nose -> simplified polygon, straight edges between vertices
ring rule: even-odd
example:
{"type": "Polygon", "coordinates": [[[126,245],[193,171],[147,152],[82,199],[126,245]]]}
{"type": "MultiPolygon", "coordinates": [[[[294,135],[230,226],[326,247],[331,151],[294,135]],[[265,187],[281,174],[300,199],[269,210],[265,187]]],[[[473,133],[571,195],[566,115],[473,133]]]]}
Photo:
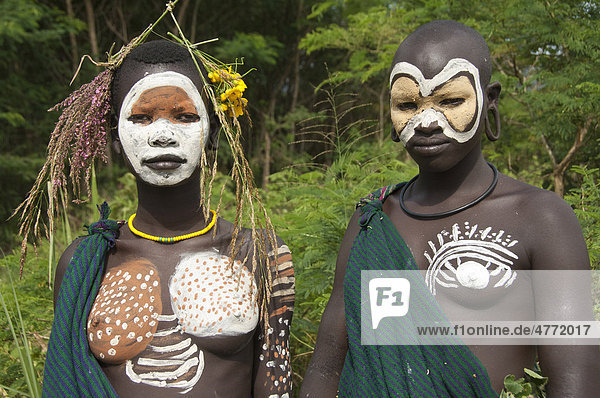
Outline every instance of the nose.
{"type": "Polygon", "coordinates": [[[427,125],[426,125],[422,123],[418,126],[415,129],[425,134],[431,134],[436,130],[440,128],[437,121],[435,121],[431,123],[427,125]]]}
{"type": "Polygon", "coordinates": [[[167,129],[161,128],[156,131],[149,136],[148,140],[148,144],[153,147],[174,147],[178,146],[178,142],[173,132],[167,129]]]}
{"type": "Polygon", "coordinates": [[[433,112],[429,112],[425,111],[422,115],[422,119],[420,123],[416,127],[415,125],[415,130],[417,130],[423,134],[427,134],[428,135],[432,134],[437,130],[442,129],[439,123],[438,118],[433,112]]]}

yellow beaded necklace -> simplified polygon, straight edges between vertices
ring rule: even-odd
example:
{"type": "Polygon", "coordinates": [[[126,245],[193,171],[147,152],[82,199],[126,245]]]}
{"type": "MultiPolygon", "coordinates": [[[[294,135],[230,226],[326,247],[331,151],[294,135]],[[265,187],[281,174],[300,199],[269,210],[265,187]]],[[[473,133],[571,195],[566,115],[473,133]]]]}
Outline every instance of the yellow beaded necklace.
{"type": "Polygon", "coordinates": [[[133,221],[137,213],[135,213],[130,216],[128,220],[128,227],[132,233],[143,238],[161,243],[172,243],[202,235],[209,231],[213,227],[216,222],[216,212],[213,210],[209,210],[213,217],[209,224],[203,229],[199,231],[183,235],[171,237],[161,237],[147,234],[136,229],[133,225],[133,221]]]}

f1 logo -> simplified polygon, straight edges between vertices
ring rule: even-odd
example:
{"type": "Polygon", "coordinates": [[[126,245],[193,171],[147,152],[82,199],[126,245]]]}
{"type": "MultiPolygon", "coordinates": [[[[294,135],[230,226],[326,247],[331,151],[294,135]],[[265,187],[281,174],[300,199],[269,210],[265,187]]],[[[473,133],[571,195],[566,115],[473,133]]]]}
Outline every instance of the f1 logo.
{"type": "Polygon", "coordinates": [[[369,280],[369,292],[371,312],[372,324],[373,329],[377,329],[382,318],[389,317],[401,317],[406,315],[409,309],[410,291],[410,282],[404,278],[377,278],[369,280]]]}

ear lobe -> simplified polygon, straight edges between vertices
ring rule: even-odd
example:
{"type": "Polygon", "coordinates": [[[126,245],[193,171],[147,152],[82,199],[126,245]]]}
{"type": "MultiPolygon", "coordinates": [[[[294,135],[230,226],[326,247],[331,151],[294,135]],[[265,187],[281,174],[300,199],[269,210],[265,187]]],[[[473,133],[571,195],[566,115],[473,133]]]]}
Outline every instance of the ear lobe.
{"type": "Polygon", "coordinates": [[[488,103],[488,110],[495,105],[497,107],[498,105],[499,97],[501,90],[501,84],[498,82],[494,82],[487,85],[486,91],[488,103]]]}
{"type": "Polygon", "coordinates": [[[114,152],[118,155],[122,155],[123,151],[123,149],[120,141],[118,137],[118,134],[116,129],[111,130],[112,140],[112,148],[114,152]]]}
{"type": "Polygon", "coordinates": [[[499,111],[498,104],[501,87],[500,82],[495,82],[490,84],[489,84],[486,90],[487,92],[487,97],[488,101],[484,119],[485,119],[485,129],[486,135],[490,141],[496,141],[500,136],[501,131],[501,127],[499,111]],[[490,111],[493,115],[495,124],[495,132],[491,130],[490,115],[490,111]]]}

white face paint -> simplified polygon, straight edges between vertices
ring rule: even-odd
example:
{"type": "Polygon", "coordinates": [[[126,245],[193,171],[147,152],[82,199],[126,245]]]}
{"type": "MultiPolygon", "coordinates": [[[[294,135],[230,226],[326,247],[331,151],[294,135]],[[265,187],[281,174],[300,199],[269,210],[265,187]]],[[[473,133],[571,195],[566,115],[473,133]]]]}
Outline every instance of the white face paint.
{"type": "Polygon", "coordinates": [[[188,77],[176,72],[168,71],[149,75],[141,79],[133,86],[125,97],[120,111],[118,127],[119,137],[124,153],[138,176],[146,183],[157,186],[166,186],[175,185],[189,178],[198,166],[209,134],[209,117],[204,103],[196,87],[188,77]],[[151,96],[148,91],[157,88],[172,88],[179,93],[183,90],[177,101],[172,99],[162,104],[169,109],[160,109],[155,104],[163,98],[159,97],[151,98],[155,105],[141,105],[138,102],[144,93],[151,96]],[[184,120],[180,121],[162,117],[165,112],[176,117],[180,105],[192,101],[198,121],[184,120]],[[143,109],[148,119],[148,123],[140,123],[139,109],[143,109]],[[154,115],[162,116],[155,120],[154,115]],[[136,113],[131,112],[135,107],[136,113]]]}
{"type": "Polygon", "coordinates": [[[431,79],[426,79],[417,67],[407,62],[400,62],[395,65],[390,75],[392,120],[404,146],[413,136],[417,127],[427,128],[435,123],[441,128],[444,135],[460,143],[464,143],[472,138],[478,128],[483,106],[483,93],[480,82],[478,69],[466,59],[456,58],[449,61],[443,69],[431,79]],[[442,94],[438,101],[436,92],[451,84],[463,90],[461,94],[466,94],[463,103],[455,105],[444,106],[444,99],[452,99],[452,89],[445,91],[449,93],[442,94]],[[405,82],[399,82],[400,79],[410,79],[418,84],[418,91],[417,95],[411,94],[411,98],[396,99],[394,98],[407,94],[402,92],[402,87],[396,87],[396,83],[405,84],[405,82]],[[465,90],[464,73],[471,75],[474,83],[475,98],[469,98],[469,89],[465,90]],[[468,130],[462,131],[455,129],[450,122],[458,120],[460,126],[464,125],[465,118],[472,121],[468,130]],[[414,104],[414,109],[400,109],[394,102],[406,101],[414,104]],[[397,75],[403,75],[392,85],[397,75]],[[421,101],[418,97],[419,95],[427,100],[421,101]],[[477,103],[473,110],[473,102],[477,103]],[[431,96],[432,100],[426,99],[431,96]]]}

